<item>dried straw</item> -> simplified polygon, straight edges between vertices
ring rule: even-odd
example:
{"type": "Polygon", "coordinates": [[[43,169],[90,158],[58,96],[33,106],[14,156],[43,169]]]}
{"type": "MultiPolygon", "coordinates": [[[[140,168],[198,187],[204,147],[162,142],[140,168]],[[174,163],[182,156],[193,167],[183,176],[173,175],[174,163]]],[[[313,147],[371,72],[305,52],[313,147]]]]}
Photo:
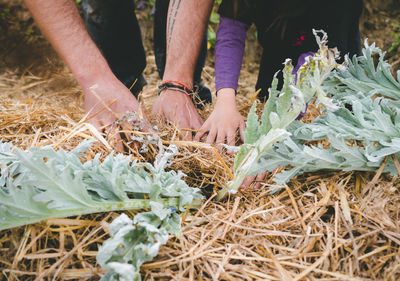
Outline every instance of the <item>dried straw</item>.
{"type": "MultiPolygon", "coordinates": [[[[210,197],[199,210],[183,214],[183,237],[172,237],[155,260],[143,266],[142,271],[145,280],[326,280],[400,280],[400,216],[399,177],[391,178],[384,174],[358,173],[326,173],[305,175],[294,180],[280,192],[271,195],[268,187],[274,184],[268,176],[263,187],[258,190],[246,190],[224,202],[213,201],[216,190],[231,178],[233,157],[211,145],[179,140],[179,133],[173,126],[159,123],[160,135],[166,145],[173,143],[179,146],[179,152],[171,167],[187,174],[186,182],[203,189],[210,197]]],[[[50,145],[65,149],[71,149],[84,139],[98,140],[88,157],[93,157],[94,153],[108,154],[115,145],[110,138],[101,135],[81,121],[84,115],[81,109],[82,101],[79,89],[68,71],[64,70],[50,77],[40,77],[29,74],[19,76],[15,73],[8,72],[0,75],[0,138],[9,141],[22,148],[50,145]],[[54,88],[54,84],[67,85],[54,88]]],[[[0,232],[0,266],[3,280],[97,280],[104,273],[96,263],[95,257],[98,247],[108,236],[108,225],[118,213],[107,213],[61,219],[50,219],[44,222],[0,232]]],[[[153,147],[144,156],[132,149],[132,156],[141,160],[153,161],[157,150],[153,147]]],[[[241,98],[241,112],[247,112],[250,105],[248,98],[241,98]]],[[[149,90],[142,95],[144,100],[154,99],[154,92],[149,90]]],[[[306,120],[312,120],[317,112],[312,105],[306,120]]],[[[207,114],[211,108],[206,108],[202,113],[207,114]]]]}
{"type": "MultiPolygon", "coordinates": [[[[183,215],[183,237],[172,237],[155,260],[142,266],[144,280],[372,280],[400,280],[400,218],[399,176],[392,178],[380,173],[331,173],[309,174],[293,180],[279,192],[270,195],[271,176],[267,176],[263,187],[258,190],[245,190],[223,202],[213,200],[217,190],[232,177],[233,156],[212,145],[179,140],[179,132],[171,125],[159,122],[158,126],[164,145],[175,143],[180,150],[170,168],[187,173],[186,181],[191,185],[202,188],[208,199],[200,209],[183,215]]],[[[99,133],[83,121],[84,116],[81,93],[69,71],[63,69],[49,76],[7,71],[0,75],[0,139],[11,142],[21,148],[36,147],[47,145],[69,150],[85,139],[98,140],[86,157],[91,158],[96,153],[106,156],[116,145],[113,138],[99,133]]],[[[95,257],[99,246],[108,236],[108,225],[119,213],[105,213],[61,219],[50,219],[41,223],[0,232],[0,267],[2,280],[97,280],[104,273],[97,264],[95,257]]],[[[149,84],[140,96],[149,115],[155,97],[155,91],[158,80],[154,64],[154,57],[150,56],[145,74],[149,84]]],[[[238,90],[246,95],[238,96],[241,114],[245,115],[249,111],[255,76],[244,72],[238,90]]],[[[153,161],[158,149],[151,146],[148,153],[140,154],[135,147],[129,151],[132,157],[144,161],[153,161]]],[[[319,114],[314,105],[310,105],[305,121],[309,122],[319,114]]],[[[213,68],[206,67],[205,72],[206,82],[212,86],[213,68]]],[[[204,118],[210,113],[212,107],[208,106],[200,112],[204,118]]]]}

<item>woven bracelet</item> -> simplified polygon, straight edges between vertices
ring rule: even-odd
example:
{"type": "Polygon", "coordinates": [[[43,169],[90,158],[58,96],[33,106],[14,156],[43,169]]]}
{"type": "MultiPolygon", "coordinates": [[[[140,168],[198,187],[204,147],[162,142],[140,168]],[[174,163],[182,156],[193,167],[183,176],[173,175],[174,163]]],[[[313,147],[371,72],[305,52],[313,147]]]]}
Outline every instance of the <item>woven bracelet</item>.
{"type": "Polygon", "coordinates": [[[160,94],[162,90],[169,89],[176,90],[184,93],[191,97],[192,97],[194,93],[193,89],[190,88],[183,83],[179,81],[167,80],[165,81],[163,81],[158,87],[158,94],[160,94]]]}

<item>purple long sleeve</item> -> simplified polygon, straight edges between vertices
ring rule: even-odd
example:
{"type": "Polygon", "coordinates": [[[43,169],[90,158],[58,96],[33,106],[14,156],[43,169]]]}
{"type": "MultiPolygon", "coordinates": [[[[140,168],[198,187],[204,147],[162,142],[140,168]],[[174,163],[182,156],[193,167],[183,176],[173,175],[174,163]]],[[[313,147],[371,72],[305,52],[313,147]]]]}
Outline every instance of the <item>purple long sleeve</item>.
{"type": "Polygon", "coordinates": [[[220,24],[216,35],[215,58],[215,75],[216,91],[223,88],[232,88],[236,90],[237,88],[244,51],[246,38],[246,32],[249,26],[245,23],[228,18],[220,17],[220,24]]]}
{"type": "Polygon", "coordinates": [[[297,79],[297,72],[301,66],[305,63],[307,57],[310,56],[314,56],[315,52],[313,52],[309,51],[311,52],[302,53],[299,57],[297,61],[297,65],[294,68],[292,72],[292,74],[296,74],[296,81],[297,79]]]}
{"type": "MultiPolygon", "coordinates": [[[[305,61],[308,56],[312,56],[316,53],[314,52],[308,52],[306,53],[302,53],[299,57],[297,63],[297,64],[294,68],[292,72],[292,74],[294,74],[296,75],[295,80],[297,84],[297,73],[300,68],[305,62],[305,61]]],[[[303,113],[302,111],[297,118],[296,119],[296,120],[300,120],[303,116],[304,117],[308,108],[308,104],[306,104],[306,107],[303,113]]]]}

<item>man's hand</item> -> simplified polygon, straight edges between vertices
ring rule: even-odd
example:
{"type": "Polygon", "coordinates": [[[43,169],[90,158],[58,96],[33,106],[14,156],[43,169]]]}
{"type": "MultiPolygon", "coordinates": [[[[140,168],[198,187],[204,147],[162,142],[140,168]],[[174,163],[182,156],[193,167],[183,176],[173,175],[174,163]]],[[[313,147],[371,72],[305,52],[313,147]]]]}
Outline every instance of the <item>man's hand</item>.
{"type": "MultiPolygon", "coordinates": [[[[190,88],[193,87],[193,75],[200,48],[205,34],[208,21],[213,5],[214,0],[205,0],[203,1],[170,1],[167,19],[167,36],[166,40],[167,48],[167,53],[165,69],[162,81],[180,81],[190,88]]],[[[171,122],[176,124],[181,129],[197,130],[202,126],[203,121],[190,98],[185,93],[170,89],[165,89],[160,95],[155,102],[153,109],[153,113],[163,116],[171,122]]],[[[192,140],[192,131],[182,132],[182,137],[187,140],[192,140]]]]}
{"type": "Polygon", "coordinates": [[[187,94],[171,89],[167,89],[162,91],[160,95],[156,100],[153,106],[153,113],[165,117],[169,121],[177,125],[179,129],[184,130],[188,130],[182,132],[182,138],[185,140],[192,140],[192,134],[191,130],[198,130],[202,125],[204,121],[199,114],[191,99],[187,94]]]}
{"type": "Polygon", "coordinates": [[[235,140],[238,129],[243,142],[243,132],[245,129],[245,123],[243,117],[236,108],[235,97],[235,90],[230,88],[225,88],[218,91],[218,95],[216,104],[214,110],[196,135],[194,140],[199,141],[207,132],[208,134],[206,141],[208,143],[226,143],[231,146],[235,145],[235,140]]]}
{"type": "Polygon", "coordinates": [[[127,111],[134,111],[140,116],[144,116],[144,114],[139,112],[140,108],[139,104],[135,97],[131,93],[121,82],[116,79],[109,79],[112,81],[106,81],[103,79],[98,79],[100,80],[87,83],[81,84],[85,95],[85,109],[89,114],[88,121],[98,129],[107,127],[113,124],[113,122],[117,120],[127,111]]]}
{"type": "MultiPolygon", "coordinates": [[[[83,23],[78,10],[73,0],[54,1],[38,0],[24,0],[27,6],[31,12],[39,27],[58,53],[69,67],[82,88],[85,95],[85,108],[88,113],[89,122],[97,128],[116,135],[117,139],[121,138],[117,132],[110,132],[110,125],[128,111],[134,111],[141,117],[145,117],[139,110],[139,105],[137,101],[127,88],[115,77],[101,53],[89,35],[83,23]]],[[[122,151],[122,143],[118,142],[118,149],[122,151]]]]}
{"type": "MultiPolygon", "coordinates": [[[[137,100],[127,88],[114,76],[103,75],[101,79],[93,79],[87,80],[78,78],[79,81],[84,93],[85,101],[85,109],[88,114],[87,116],[88,122],[95,126],[100,132],[104,132],[110,136],[116,138],[116,150],[123,153],[123,146],[119,130],[119,126],[113,126],[114,122],[121,118],[126,112],[135,112],[139,118],[143,119],[144,130],[146,131],[150,129],[149,123],[137,100]]],[[[128,130],[132,129],[129,124],[122,123],[121,125],[124,130],[128,130]]],[[[130,140],[130,135],[126,133],[125,135],[126,139],[130,140]]]]}
{"type": "Polygon", "coordinates": [[[262,186],[261,185],[265,180],[266,176],[268,172],[264,172],[266,173],[246,177],[240,186],[240,189],[244,189],[249,188],[253,183],[253,189],[258,189],[262,186]]]}

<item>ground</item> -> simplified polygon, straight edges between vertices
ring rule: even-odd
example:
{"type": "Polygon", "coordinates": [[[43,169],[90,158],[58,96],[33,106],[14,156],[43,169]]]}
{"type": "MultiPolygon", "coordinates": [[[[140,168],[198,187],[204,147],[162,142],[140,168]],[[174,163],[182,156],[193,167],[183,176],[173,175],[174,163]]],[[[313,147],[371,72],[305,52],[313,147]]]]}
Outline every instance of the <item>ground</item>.
{"type": "MultiPolygon", "coordinates": [[[[290,280],[400,280],[400,213],[399,178],[382,175],[374,185],[369,183],[374,175],[366,173],[336,173],[305,175],[292,181],[288,187],[273,195],[267,190],[271,180],[267,178],[265,188],[256,191],[248,190],[223,202],[215,202],[213,188],[217,189],[230,179],[232,157],[206,145],[180,141],[180,151],[171,168],[183,170],[188,176],[187,180],[192,186],[201,186],[209,198],[198,211],[186,214],[183,218],[183,236],[178,238],[172,237],[155,260],[142,266],[144,280],[290,280]],[[345,218],[346,201],[350,208],[351,222],[345,218]]],[[[78,122],[83,116],[81,91],[70,73],[38,31],[21,1],[0,0],[0,139],[11,142],[22,148],[48,145],[69,150],[84,138],[97,138],[92,129],[78,122]]],[[[37,224],[0,232],[0,267],[2,280],[98,280],[102,272],[96,264],[95,257],[98,245],[107,237],[107,224],[119,214],[112,213],[65,219],[56,219],[37,224]]],[[[392,1],[372,1],[365,1],[365,10],[360,24],[363,39],[367,38],[386,51],[400,35],[400,5],[392,1]]],[[[260,51],[251,28],[239,87],[240,111],[245,115],[250,107],[249,97],[253,94],[260,51]]],[[[139,16],[148,57],[145,77],[149,83],[140,96],[148,111],[156,95],[156,86],[159,81],[151,48],[152,27],[149,10],[143,10],[139,16]]],[[[203,75],[206,84],[214,89],[213,55],[211,50],[203,75]]],[[[158,123],[164,142],[173,142],[174,129],[158,123]]],[[[400,49],[387,59],[393,64],[393,71],[400,67],[400,49]]],[[[88,157],[92,157],[95,152],[106,154],[111,150],[100,141],[88,157]]],[[[156,151],[141,155],[136,151],[131,151],[134,158],[151,161],[156,151]]],[[[210,107],[202,111],[203,117],[210,113],[210,107]]],[[[112,140],[106,139],[112,147],[112,140]]]]}

